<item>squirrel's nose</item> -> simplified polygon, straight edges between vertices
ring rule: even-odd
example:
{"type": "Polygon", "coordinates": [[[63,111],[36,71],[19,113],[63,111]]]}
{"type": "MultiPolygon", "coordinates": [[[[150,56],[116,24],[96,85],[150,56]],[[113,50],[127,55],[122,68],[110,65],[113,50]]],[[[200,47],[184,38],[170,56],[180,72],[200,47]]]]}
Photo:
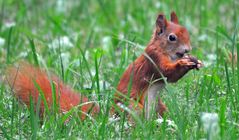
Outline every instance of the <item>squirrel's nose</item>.
{"type": "Polygon", "coordinates": [[[190,50],[189,49],[185,49],[185,53],[188,53],[190,50]]]}
{"type": "Polygon", "coordinates": [[[186,49],[185,47],[185,53],[187,53],[191,51],[192,49],[191,45],[190,47],[189,45],[186,49]]]}

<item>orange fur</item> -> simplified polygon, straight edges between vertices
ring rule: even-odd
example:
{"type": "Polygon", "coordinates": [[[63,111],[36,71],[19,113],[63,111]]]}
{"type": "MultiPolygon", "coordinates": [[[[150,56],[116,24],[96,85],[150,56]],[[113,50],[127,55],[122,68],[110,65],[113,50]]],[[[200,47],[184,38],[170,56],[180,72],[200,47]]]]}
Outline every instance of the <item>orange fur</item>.
{"type": "MultiPolygon", "coordinates": [[[[159,80],[156,83],[164,84],[164,80],[160,80],[162,76],[166,77],[168,82],[176,82],[182,77],[190,70],[196,68],[192,65],[192,61],[190,59],[182,58],[178,58],[174,59],[177,55],[178,52],[183,53],[188,52],[191,48],[189,34],[186,29],[178,24],[178,19],[174,12],[171,13],[171,21],[167,21],[163,14],[159,14],[159,15],[156,21],[156,28],[153,34],[151,41],[145,49],[145,53],[138,57],[126,70],[122,76],[119,82],[117,89],[121,94],[115,93],[114,103],[124,103],[125,97],[120,94],[126,95],[129,93],[129,98],[139,105],[141,108],[145,106],[145,98],[151,82],[157,80],[159,80]],[[168,35],[173,32],[177,37],[177,42],[171,44],[168,40],[168,35]],[[130,83],[130,77],[132,77],[132,88],[128,92],[129,81],[130,83]],[[158,34],[162,32],[164,34],[158,34]],[[153,62],[150,61],[153,60],[153,62]]],[[[158,105],[156,110],[161,116],[163,113],[166,109],[166,107],[158,97],[158,105]]]]}
{"type": "MultiPolygon", "coordinates": [[[[56,102],[59,106],[59,112],[66,112],[73,108],[72,107],[88,102],[88,98],[76,93],[69,87],[63,84],[63,82],[55,76],[53,75],[49,77],[47,76],[46,72],[40,69],[27,64],[23,64],[17,68],[16,67],[12,67],[7,70],[6,79],[6,80],[15,93],[15,96],[28,106],[30,106],[30,96],[31,96],[35,105],[37,104],[40,94],[37,85],[41,90],[47,102],[48,107],[51,109],[53,103],[52,94],[52,88],[50,80],[54,84],[56,96],[56,102]]],[[[99,107],[93,103],[88,103],[82,106],[81,107],[81,112],[85,112],[81,114],[81,118],[85,120],[85,117],[84,113],[87,113],[91,108],[92,110],[92,114],[99,112],[99,107]]],[[[41,100],[40,109],[41,114],[45,111],[43,100],[41,100]]]]}

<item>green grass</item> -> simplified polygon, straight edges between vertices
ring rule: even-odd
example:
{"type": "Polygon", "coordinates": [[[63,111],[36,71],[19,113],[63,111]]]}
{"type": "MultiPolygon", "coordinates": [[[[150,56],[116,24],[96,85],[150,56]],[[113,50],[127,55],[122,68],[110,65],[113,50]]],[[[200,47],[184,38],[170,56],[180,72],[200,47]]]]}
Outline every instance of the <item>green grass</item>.
{"type": "Polygon", "coordinates": [[[32,108],[28,109],[14,98],[8,87],[1,82],[0,91],[0,139],[59,139],[63,138],[68,139],[75,138],[90,139],[113,139],[117,138],[128,139],[210,139],[210,134],[205,131],[200,119],[202,112],[217,113],[220,131],[215,139],[238,139],[239,135],[239,63],[229,63],[228,58],[228,52],[239,52],[238,30],[239,24],[239,3],[235,0],[218,0],[214,1],[202,0],[189,1],[189,0],[160,2],[156,0],[146,1],[133,1],[123,0],[117,1],[103,0],[65,1],[61,0],[53,1],[36,0],[32,1],[26,0],[19,1],[9,0],[0,0],[0,38],[5,40],[4,45],[0,46],[0,72],[2,77],[8,64],[18,64],[22,60],[54,72],[66,83],[79,92],[91,98],[95,96],[103,110],[96,118],[88,119],[83,122],[77,116],[76,108],[66,114],[48,113],[44,119],[40,120],[37,113],[32,108]],[[129,64],[140,54],[149,41],[154,27],[155,18],[159,12],[164,12],[168,18],[172,10],[176,11],[181,24],[186,26],[190,33],[193,49],[192,53],[205,63],[205,67],[198,71],[192,71],[175,84],[169,84],[161,95],[164,102],[168,107],[169,113],[164,117],[174,122],[175,126],[168,125],[166,121],[159,126],[154,120],[146,120],[142,118],[137,118],[136,125],[129,127],[125,126],[127,121],[123,118],[115,122],[110,122],[109,108],[112,104],[112,95],[122,74],[129,64]],[[68,39],[71,44],[59,44],[62,38],[68,39]],[[64,124],[69,115],[73,117],[68,123],[64,124]],[[13,23],[16,25],[11,27],[7,26],[13,23]]]}

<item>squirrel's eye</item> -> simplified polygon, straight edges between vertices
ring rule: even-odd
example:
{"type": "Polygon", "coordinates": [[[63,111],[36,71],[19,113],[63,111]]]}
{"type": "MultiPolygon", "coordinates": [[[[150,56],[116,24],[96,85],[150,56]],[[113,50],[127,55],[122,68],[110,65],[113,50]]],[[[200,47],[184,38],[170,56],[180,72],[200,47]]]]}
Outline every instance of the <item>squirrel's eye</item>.
{"type": "Polygon", "coordinates": [[[174,33],[170,33],[168,37],[168,41],[171,42],[176,42],[177,38],[177,37],[174,33]]]}

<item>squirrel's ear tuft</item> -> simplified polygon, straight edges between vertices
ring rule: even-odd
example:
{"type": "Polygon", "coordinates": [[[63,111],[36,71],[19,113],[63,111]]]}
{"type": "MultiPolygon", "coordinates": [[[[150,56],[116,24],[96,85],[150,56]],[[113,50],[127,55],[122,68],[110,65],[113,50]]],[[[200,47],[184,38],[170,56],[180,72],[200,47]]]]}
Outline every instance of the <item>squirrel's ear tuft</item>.
{"type": "Polygon", "coordinates": [[[167,21],[165,15],[163,14],[159,14],[156,21],[156,27],[162,29],[160,30],[165,30],[167,25],[167,21]]]}
{"type": "Polygon", "coordinates": [[[173,12],[175,11],[171,12],[171,17],[170,15],[171,19],[170,17],[171,22],[175,23],[176,24],[180,23],[178,22],[178,18],[175,12],[173,12]]]}

